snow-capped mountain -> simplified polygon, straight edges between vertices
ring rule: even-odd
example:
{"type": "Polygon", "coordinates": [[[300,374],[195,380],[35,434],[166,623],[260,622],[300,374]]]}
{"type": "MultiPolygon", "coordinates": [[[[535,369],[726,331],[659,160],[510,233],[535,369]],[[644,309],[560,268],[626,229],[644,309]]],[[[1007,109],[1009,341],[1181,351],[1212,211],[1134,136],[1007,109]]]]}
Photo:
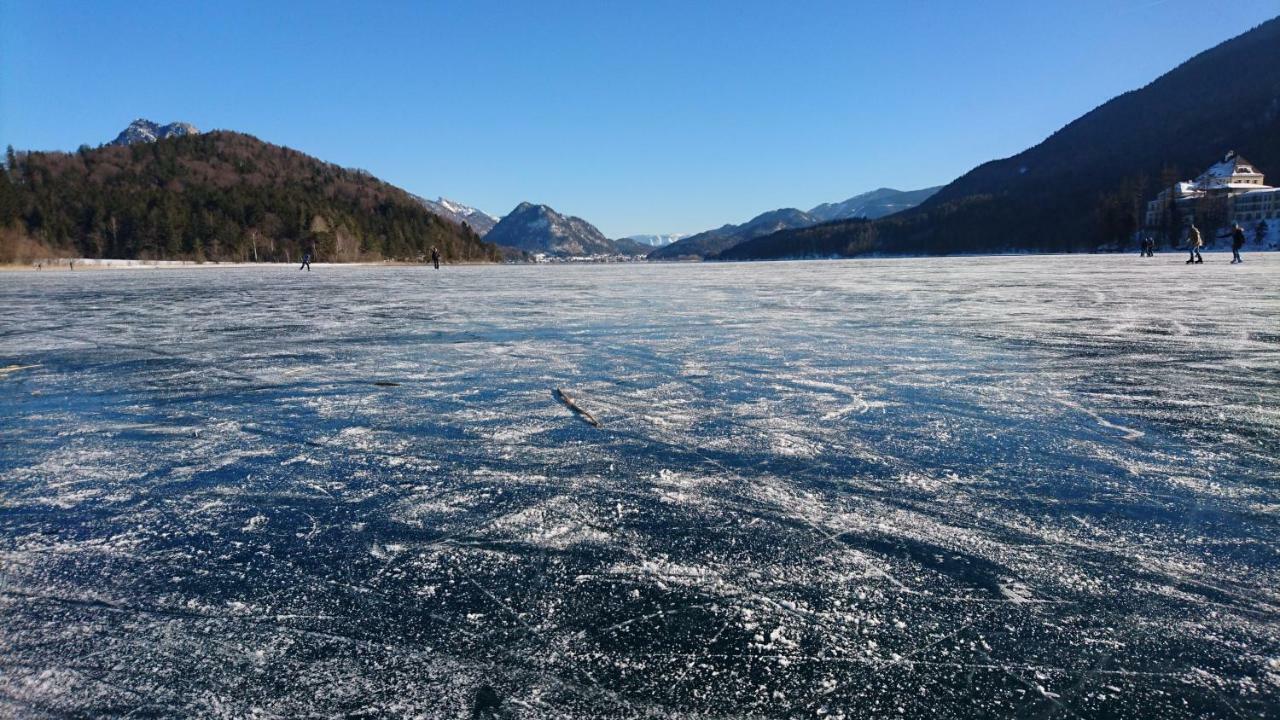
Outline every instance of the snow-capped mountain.
{"type": "Polygon", "coordinates": [[[532,253],[543,253],[567,257],[617,254],[624,251],[615,242],[608,239],[595,227],[581,218],[562,215],[548,206],[522,202],[499,222],[486,236],[486,241],[532,253]]]}
{"type": "Polygon", "coordinates": [[[499,222],[499,218],[467,205],[441,197],[434,201],[417,196],[413,196],[430,211],[440,216],[459,224],[465,223],[480,236],[484,237],[499,222]]]}
{"type": "Polygon", "coordinates": [[[644,234],[628,236],[627,239],[655,248],[667,246],[690,235],[687,233],[678,233],[674,234],[644,234]]]}
{"type": "Polygon", "coordinates": [[[913,191],[901,191],[889,188],[882,188],[858,195],[838,203],[822,203],[807,212],[818,223],[856,218],[875,219],[917,206],[942,188],[937,186],[913,191]]]}
{"type": "Polygon", "coordinates": [[[162,139],[198,134],[199,130],[194,125],[184,122],[177,122],[161,125],[146,119],[140,118],[134,121],[113,140],[107,145],[129,145],[137,143],[150,143],[162,139]]]}

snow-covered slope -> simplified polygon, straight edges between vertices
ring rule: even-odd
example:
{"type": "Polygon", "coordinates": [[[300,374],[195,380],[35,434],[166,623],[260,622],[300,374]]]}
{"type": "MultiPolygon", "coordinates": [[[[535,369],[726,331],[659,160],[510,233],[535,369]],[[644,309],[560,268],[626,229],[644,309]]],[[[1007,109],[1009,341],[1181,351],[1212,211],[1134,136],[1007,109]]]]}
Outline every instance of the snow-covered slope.
{"type": "Polygon", "coordinates": [[[184,122],[177,122],[161,125],[146,119],[140,118],[134,121],[113,140],[107,145],[129,145],[137,143],[148,143],[167,138],[198,134],[199,130],[194,125],[184,122]]]}
{"type": "Polygon", "coordinates": [[[476,208],[441,197],[434,201],[417,196],[413,196],[430,211],[444,218],[459,224],[467,223],[479,236],[484,237],[498,223],[499,219],[476,208]]]}
{"type": "Polygon", "coordinates": [[[562,215],[548,206],[522,202],[487,234],[486,240],[500,245],[534,253],[544,253],[561,256],[586,256],[619,253],[618,247],[590,223],[578,217],[562,215]]]}
{"type": "Polygon", "coordinates": [[[644,234],[628,236],[626,239],[631,240],[652,247],[663,247],[671,244],[689,236],[689,233],[678,233],[674,234],[644,234]]]}

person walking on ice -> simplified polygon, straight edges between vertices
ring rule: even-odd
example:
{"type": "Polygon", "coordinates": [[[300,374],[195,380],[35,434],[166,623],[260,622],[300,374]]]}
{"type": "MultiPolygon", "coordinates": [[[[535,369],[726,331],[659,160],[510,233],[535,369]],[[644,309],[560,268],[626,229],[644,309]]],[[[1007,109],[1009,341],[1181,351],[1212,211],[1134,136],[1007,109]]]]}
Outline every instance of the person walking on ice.
{"type": "Polygon", "coordinates": [[[1204,263],[1199,249],[1204,245],[1200,231],[1192,221],[1188,235],[1188,243],[1190,255],[1187,264],[1198,263],[1204,263]]]}
{"type": "Polygon", "coordinates": [[[435,270],[438,270],[440,265],[440,254],[437,248],[434,245],[431,250],[431,259],[435,270]]]}
{"type": "Polygon", "coordinates": [[[311,267],[310,263],[311,259],[311,255],[309,252],[305,252],[302,258],[302,264],[298,270],[306,269],[307,271],[311,271],[311,267]]]}
{"type": "Polygon", "coordinates": [[[1245,234],[1238,222],[1234,222],[1232,232],[1232,247],[1233,257],[1231,264],[1241,263],[1242,259],[1240,255],[1240,249],[1245,245],[1245,234]]]}

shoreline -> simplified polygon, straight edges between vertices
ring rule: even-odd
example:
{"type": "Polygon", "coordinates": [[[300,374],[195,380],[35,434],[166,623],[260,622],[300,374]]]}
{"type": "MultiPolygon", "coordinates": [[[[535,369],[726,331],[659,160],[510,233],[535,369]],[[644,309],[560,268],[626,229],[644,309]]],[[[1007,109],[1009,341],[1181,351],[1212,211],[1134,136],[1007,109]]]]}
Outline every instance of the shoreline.
{"type": "MultiPolygon", "coordinates": [[[[280,263],[260,262],[234,262],[158,260],[101,259],[83,258],[74,259],[74,270],[71,266],[72,259],[62,258],[38,262],[43,266],[38,268],[36,263],[0,263],[0,272],[68,272],[122,270],[212,269],[277,268],[300,268],[301,262],[280,263]]],[[[317,268],[350,267],[430,267],[430,262],[423,263],[399,261],[368,261],[364,262],[336,263],[312,262],[312,266],[317,268]]],[[[501,263],[467,262],[454,262],[447,265],[496,265],[501,263]]]]}
{"type": "MultiPolygon", "coordinates": [[[[70,272],[124,270],[217,269],[273,269],[299,268],[300,263],[234,262],[155,260],[97,259],[76,258],[73,271],[67,258],[45,261],[39,270],[34,263],[0,263],[0,273],[15,272],[70,272]]],[[[960,253],[948,255],[893,255],[869,254],[852,257],[791,257],[745,260],[658,260],[630,261],[626,264],[659,265],[727,265],[761,263],[824,262],[861,260],[870,261],[920,259],[1002,259],[1028,257],[1058,258],[1065,257],[1104,256],[1119,258],[1138,255],[1131,253],[1103,252],[1079,253],[1053,253],[1013,252],[1009,253],[960,253]]],[[[386,267],[390,268],[431,267],[431,262],[379,261],[340,263],[311,263],[314,268],[341,268],[386,267]]],[[[442,263],[442,267],[464,267],[516,265],[523,266],[605,265],[624,264],[619,262],[561,262],[545,263],[523,262],[464,262],[442,263]]],[[[1243,255],[1268,256],[1280,253],[1280,247],[1262,249],[1245,249],[1243,255]]],[[[1155,258],[1185,256],[1187,250],[1169,250],[1156,253],[1155,258]]],[[[1209,249],[1202,252],[1206,255],[1228,255],[1228,249],[1209,249]]]]}

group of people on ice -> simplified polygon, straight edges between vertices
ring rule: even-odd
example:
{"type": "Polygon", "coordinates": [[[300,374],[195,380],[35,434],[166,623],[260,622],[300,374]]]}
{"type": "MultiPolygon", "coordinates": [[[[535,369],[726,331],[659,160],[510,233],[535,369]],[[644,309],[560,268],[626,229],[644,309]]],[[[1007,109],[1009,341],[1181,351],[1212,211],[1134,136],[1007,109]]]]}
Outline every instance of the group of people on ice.
{"type": "MultiPolygon", "coordinates": [[[[1193,221],[1190,226],[1187,239],[1189,252],[1188,264],[1199,264],[1204,262],[1200,251],[1204,244],[1204,240],[1200,231],[1193,221]]],[[[1231,233],[1231,245],[1233,257],[1231,264],[1242,263],[1240,252],[1246,241],[1245,233],[1237,221],[1233,225],[1231,233]]],[[[1142,238],[1140,248],[1140,257],[1154,257],[1155,239],[1148,235],[1142,238]]]]}
{"type": "MultiPolygon", "coordinates": [[[[431,249],[431,261],[434,265],[434,269],[439,270],[441,257],[439,250],[434,245],[431,249]]],[[[304,270],[311,271],[312,252],[306,252],[303,256],[301,265],[299,271],[304,270]]]]}

